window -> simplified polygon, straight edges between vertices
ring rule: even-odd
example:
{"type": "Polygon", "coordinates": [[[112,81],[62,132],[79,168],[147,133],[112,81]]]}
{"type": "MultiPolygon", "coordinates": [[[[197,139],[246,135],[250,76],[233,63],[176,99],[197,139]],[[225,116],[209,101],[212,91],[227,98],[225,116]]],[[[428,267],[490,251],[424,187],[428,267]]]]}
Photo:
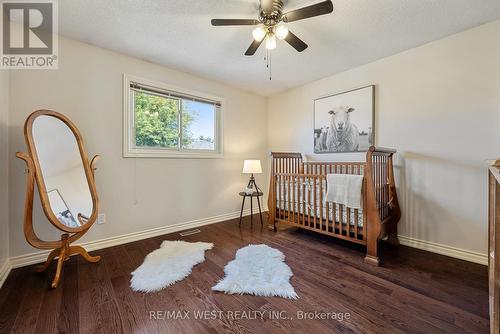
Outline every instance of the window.
{"type": "Polygon", "coordinates": [[[155,83],[126,75],[124,77],[124,157],[158,157],[195,158],[211,158],[222,157],[222,99],[204,94],[178,89],[169,88],[160,83],[155,83]]]}

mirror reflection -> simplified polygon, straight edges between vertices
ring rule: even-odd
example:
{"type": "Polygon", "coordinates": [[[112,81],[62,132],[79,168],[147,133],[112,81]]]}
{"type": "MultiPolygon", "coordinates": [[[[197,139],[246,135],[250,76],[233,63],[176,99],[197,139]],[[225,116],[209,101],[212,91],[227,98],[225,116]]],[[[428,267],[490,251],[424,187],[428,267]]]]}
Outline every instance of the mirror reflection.
{"type": "Polygon", "coordinates": [[[77,228],[86,223],[93,210],[93,204],[91,195],[77,141],[71,129],[61,120],[52,116],[42,115],[34,120],[32,128],[33,141],[36,149],[42,175],[49,200],[51,210],[61,223],[69,227],[77,228]]]}

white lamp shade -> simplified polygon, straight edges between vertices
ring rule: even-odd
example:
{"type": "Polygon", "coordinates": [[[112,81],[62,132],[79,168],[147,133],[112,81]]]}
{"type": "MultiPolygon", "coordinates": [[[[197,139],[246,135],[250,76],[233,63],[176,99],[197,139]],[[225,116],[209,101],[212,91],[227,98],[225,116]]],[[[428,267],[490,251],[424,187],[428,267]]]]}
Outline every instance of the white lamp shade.
{"type": "Polygon", "coordinates": [[[261,26],[259,26],[254,29],[253,28],[252,34],[254,39],[259,42],[263,40],[267,33],[267,31],[261,26]]]}
{"type": "Polygon", "coordinates": [[[275,49],[276,47],[276,38],[274,34],[268,34],[266,38],[265,45],[266,49],[271,50],[275,49]]]}
{"type": "Polygon", "coordinates": [[[275,28],[275,33],[276,37],[282,40],[286,38],[288,34],[289,31],[287,27],[283,25],[280,25],[275,28]]]}
{"type": "Polygon", "coordinates": [[[258,174],[262,173],[261,163],[260,160],[245,160],[244,162],[242,174],[258,174]]]}

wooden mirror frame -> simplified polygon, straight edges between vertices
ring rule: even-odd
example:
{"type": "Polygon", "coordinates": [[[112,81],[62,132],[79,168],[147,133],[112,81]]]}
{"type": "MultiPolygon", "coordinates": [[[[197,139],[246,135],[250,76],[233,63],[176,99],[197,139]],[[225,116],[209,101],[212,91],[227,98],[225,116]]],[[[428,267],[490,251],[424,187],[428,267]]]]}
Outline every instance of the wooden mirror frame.
{"type": "Polygon", "coordinates": [[[46,270],[54,258],[58,256],[58,263],[56,273],[52,284],[52,288],[57,287],[59,281],[63,263],[70,258],[71,255],[80,254],[89,262],[99,262],[100,256],[91,257],[84,248],[80,246],[70,246],[70,244],[83,236],[95,222],[97,218],[99,204],[95,183],[95,178],[96,162],[101,156],[97,155],[89,162],[83,143],[82,137],[76,126],[65,116],[57,112],[49,110],[37,110],[30,115],[27,119],[24,126],[24,133],[29,154],[17,152],[15,156],[25,161],[27,168],[27,180],[24,219],[24,232],[27,242],[35,248],[44,249],[53,249],[44,264],[36,270],[41,272],[46,270]],[[87,219],[84,218],[79,214],[77,218],[82,225],[77,228],[68,227],[60,222],[52,211],[49,200],[32,133],[33,123],[35,119],[40,116],[50,116],[56,118],[66,124],[72,132],[77,142],[92,200],[93,207],[91,216],[87,219]],[[58,229],[64,232],[61,236],[61,240],[45,241],[40,239],[34,231],[33,224],[33,205],[34,189],[35,179],[39,190],[40,201],[45,214],[48,220],[58,229]]]}

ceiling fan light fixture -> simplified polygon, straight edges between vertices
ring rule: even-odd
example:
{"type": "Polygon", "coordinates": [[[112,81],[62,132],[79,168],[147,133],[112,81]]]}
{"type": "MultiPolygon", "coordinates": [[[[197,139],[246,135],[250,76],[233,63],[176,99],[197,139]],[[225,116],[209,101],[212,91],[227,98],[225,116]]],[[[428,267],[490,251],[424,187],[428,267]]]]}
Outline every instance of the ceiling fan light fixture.
{"type": "Polygon", "coordinates": [[[266,42],[265,45],[266,49],[271,50],[275,49],[276,47],[276,37],[274,34],[270,33],[269,33],[266,38],[266,42]]]}
{"type": "Polygon", "coordinates": [[[287,27],[283,25],[278,25],[275,29],[274,34],[275,32],[276,37],[282,40],[286,38],[288,34],[289,31],[287,27]]]}
{"type": "Polygon", "coordinates": [[[252,30],[252,35],[255,41],[259,42],[263,40],[265,37],[267,33],[267,31],[261,26],[259,26],[252,30]]]}

